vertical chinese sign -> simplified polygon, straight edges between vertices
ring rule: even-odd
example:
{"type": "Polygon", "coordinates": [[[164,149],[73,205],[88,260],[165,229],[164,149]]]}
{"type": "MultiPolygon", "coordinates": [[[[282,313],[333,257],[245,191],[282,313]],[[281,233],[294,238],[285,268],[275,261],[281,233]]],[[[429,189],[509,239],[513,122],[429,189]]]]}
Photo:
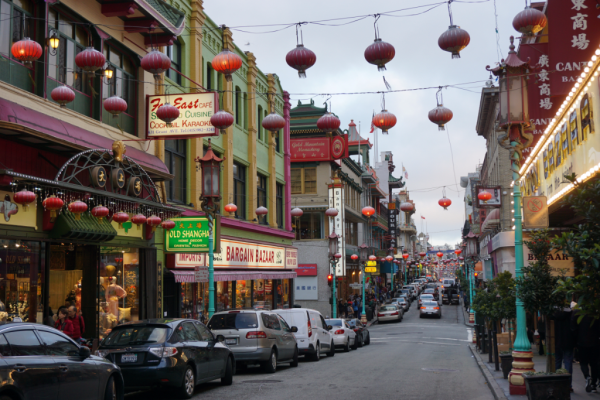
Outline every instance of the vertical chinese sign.
{"type": "MultiPolygon", "coordinates": [[[[397,236],[397,216],[396,203],[390,202],[388,205],[388,234],[390,237],[390,247],[396,249],[397,247],[396,234],[397,236]]],[[[407,225],[411,222],[407,221],[407,225]]]]}
{"type": "MultiPolygon", "coordinates": [[[[344,191],[341,183],[337,183],[329,185],[329,207],[334,208],[338,210],[338,215],[333,220],[333,224],[330,224],[329,229],[329,235],[335,230],[336,234],[339,236],[338,243],[338,251],[342,256],[337,264],[335,275],[339,277],[346,275],[346,256],[344,234],[345,209],[344,202],[344,191]]],[[[334,273],[332,268],[330,265],[330,273],[334,273]]]]}

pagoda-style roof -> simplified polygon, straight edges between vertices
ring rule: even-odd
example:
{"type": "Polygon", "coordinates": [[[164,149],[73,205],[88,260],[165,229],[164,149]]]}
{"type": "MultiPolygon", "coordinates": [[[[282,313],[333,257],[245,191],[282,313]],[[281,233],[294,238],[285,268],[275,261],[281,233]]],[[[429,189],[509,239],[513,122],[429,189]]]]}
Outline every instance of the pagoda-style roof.
{"type": "MultiPolygon", "coordinates": [[[[317,128],[317,122],[319,118],[328,112],[327,105],[326,103],[324,107],[318,107],[314,105],[314,100],[311,99],[310,103],[304,104],[300,101],[298,101],[298,105],[290,110],[290,125],[291,135],[299,135],[320,136],[326,134],[317,128]]],[[[342,135],[342,131],[338,129],[338,135],[342,135]]]]}
{"type": "Polygon", "coordinates": [[[350,121],[348,133],[349,132],[348,142],[349,146],[358,145],[368,145],[370,149],[373,146],[368,139],[363,138],[359,133],[356,128],[356,124],[352,120],[350,121]]]}

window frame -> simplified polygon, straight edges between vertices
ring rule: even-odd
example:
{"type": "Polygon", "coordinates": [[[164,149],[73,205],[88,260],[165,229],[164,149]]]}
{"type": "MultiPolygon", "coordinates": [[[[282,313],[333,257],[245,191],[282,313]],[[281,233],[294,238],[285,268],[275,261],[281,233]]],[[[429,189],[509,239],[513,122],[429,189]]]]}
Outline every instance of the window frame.
{"type": "Polygon", "coordinates": [[[167,139],[165,142],[164,150],[165,154],[164,158],[166,166],[171,174],[174,174],[177,160],[181,160],[182,164],[183,177],[182,178],[183,185],[180,189],[181,191],[180,195],[183,200],[178,200],[174,199],[175,189],[174,180],[165,183],[165,189],[167,200],[170,202],[181,204],[187,204],[187,139],[175,139],[170,141],[176,142],[177,146],[182,145],[183,150],[170,148],[167,145],[167,139]],[[169,162],[167,159],[167,153],[169,153],[169,162]]]}
{"type": "Polygon", "coordinates": [[[233,173],[234,193],[234,203],[238,206],[235,214],[235,218],[239,219],[246,220],[247,216],[246,209],[247,177],[247,168],[245,165],[235,162],[234,161],[234,166],[238,168],[238,174],[233,173]],[[238,193],[238,183],[242,189],[242,193],[238,193]],[[242,201],[238,202],[238,197],[242,201]]]}
{"type": "Polygon", "coordinates": [[[582,98],[580,102],[579,109],[580,114],[581,118],[581,126],[582,140],[587,140],[589,134],[593,134],[594,132],[593,114],[592,103],[592,97],[587,92],[582,98]],[[584,115],[584,111],[587,107],[587,113],[588,114],[584,115]]]}
{"type": "Polygon", "coordinates": [[[284,195],[284,185],[277,182],[276,185],[276,223],[279,229],[283,229],[284,219],[284,209],[283,205],[284,203],[283,199],[284,195]]]}
{"type": "Polygon", "coordinates": [[[165,77],[167,77],[174,82],[180,86],[182,81],[180,73],[183,71],[181,71],[182,61],[182,56],[181,51],[182,47],[180,42],[177,40],[173,42],[173,45],[165,46],[163,52],[171,61],[171,68],[165,72],[165,77]],[[177,51],[175,57],[173,57],[173,48],[175,47],[177,51]],[[175,72],[178,71],[179,73],[175,72]]]}
{"type": "Polygon", "coordinates": [[[301,170],[300,175],[301,184],[301,188],[300,192],[294,191],[293,186],[294,181],[291,177],[292,190],[292,194],[317,194],[317,167],[304,167],[300,168],[291,168],[291,173],[292,175],[294,170],[301,170]],[[310,192],[306,191],[306,170],[314,170],[315,184],[315,190],[310,192]]]}
{"type": "MultiPolygon", "coordinates": [[[[258,173],[256,178],[257,180],[256,184],[257,190],[257,207],[267,207],[268,201],[267,193],[268,189],[268,181],[267,177],[259,173],[258,173]]],[[[263,225],[268,225],[268,220],[266,215],[261,216],[257,216],[258,222],[263,225]]]]}
{"type": "Polygon", "coordinates": [[[297,221],[295,232],[295,240],[319,240],[324,239],[324,221],[322,212],[316,211],[318,212],[305,212],[297,221]],[[309,234],[305,238],[302,232],[303,224],[303,218],[304,222],[308,224],[308,230],[309,234]],[[305,220],[308,218],[308,221],[305,220]]]}

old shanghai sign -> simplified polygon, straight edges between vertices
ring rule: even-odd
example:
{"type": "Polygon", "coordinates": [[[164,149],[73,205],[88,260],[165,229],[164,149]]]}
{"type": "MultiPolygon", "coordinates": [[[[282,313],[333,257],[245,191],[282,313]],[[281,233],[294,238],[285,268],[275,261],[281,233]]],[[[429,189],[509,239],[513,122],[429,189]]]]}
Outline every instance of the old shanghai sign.
{"type": "MultiPolygon", "coordinates": [[[[175,227],[169,231],[165,230],[165,251],[173,253],[188,253],[209,252],[208,244],[209,236],[208,219],[202,217],[184,218],[171,218],[175,223],[175,227]]],[[[218,252],[219,240],[219,234],[215,235],[215,230],[213,230],[213,237],[217,236],[214,241],[214,250],[218,252]]],[[[220,225],[217,220],[216,226],[220,225]]]]}
{"type": "Polygon", "coordinates": [[[180,113],[179,117],[172,123],[172,127],[167,127],[165,122],[159,119],[156,115],[156,110],[167,101],[167,96],[163,95],[150,95],[146,96],[146,130],[148,139],[165,139],[190,138],[212,136],[218,136],[218,132],[210,122],[210,119],[214,113],[218,111],[218,94],[213,92],[206,92],[204,93],[193,93],[170,95],[168,97],[169,103],[179,109],[180,113]]]}

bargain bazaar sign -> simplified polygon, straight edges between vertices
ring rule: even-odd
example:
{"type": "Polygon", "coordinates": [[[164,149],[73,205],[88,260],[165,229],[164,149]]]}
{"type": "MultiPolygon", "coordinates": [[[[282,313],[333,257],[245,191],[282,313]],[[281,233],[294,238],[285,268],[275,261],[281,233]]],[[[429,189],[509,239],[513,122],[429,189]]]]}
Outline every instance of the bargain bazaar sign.
{"type": "Polygon", "coordinates": [[[281,247],[225,239],[221,239],[221,253],[214,255],[214,267],[237,268],[285,268],[285,248],[281,247]]]}
{"type": "Polygon", "coordinates": [[[171,95],[168,96],[168,102],[179,110],[180,114],[178,118],[172,122],[171,127],[167,127],[166,123],[157,117],[156,112],[160,106],[164,105],[167,101],[167,96],[163,95],[150,95],[146,96],[146,135],[148,139],[178,139],[212,136],[217,136],[218,132],[214,126],[210,123],[210,119],[214,113],[218,111],[218,94],[213,92],[207,92],[203,93],[194,93],[171,95]]]}

